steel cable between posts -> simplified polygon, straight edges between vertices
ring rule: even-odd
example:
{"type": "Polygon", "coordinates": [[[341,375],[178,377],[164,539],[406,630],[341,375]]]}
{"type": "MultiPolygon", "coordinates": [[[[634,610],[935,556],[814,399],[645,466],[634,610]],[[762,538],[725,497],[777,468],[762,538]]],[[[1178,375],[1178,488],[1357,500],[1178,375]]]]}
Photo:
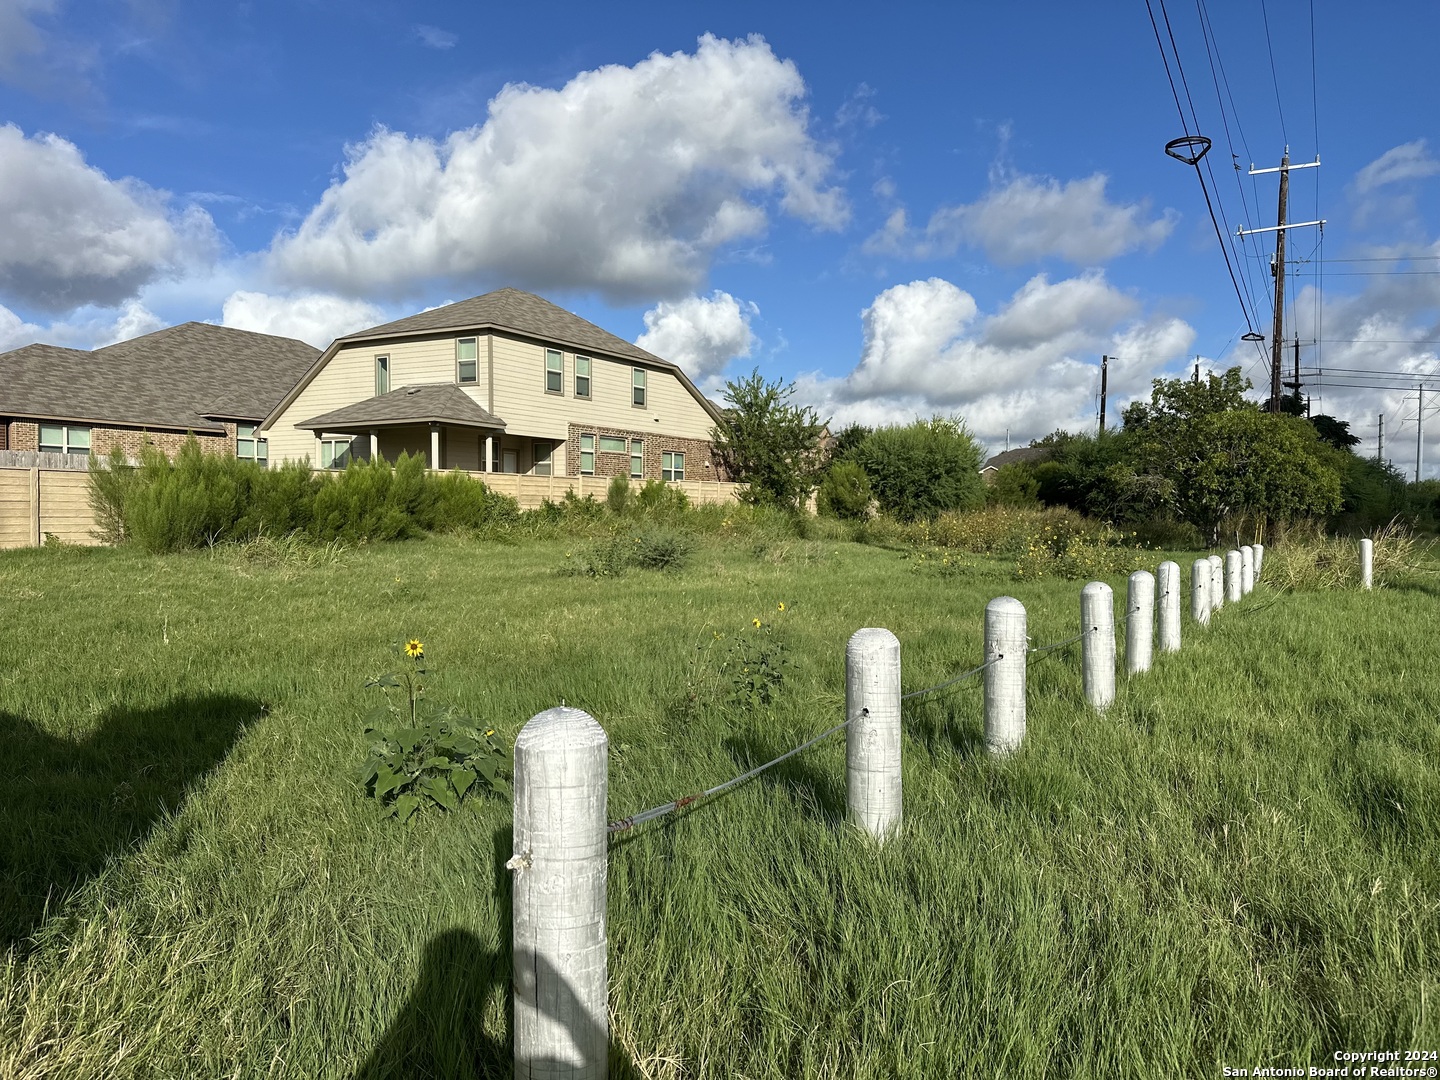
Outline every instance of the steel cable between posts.
{"type": "Polygon", "coordinates": [[[695,794],[686,796],[608,824],[607,833],[614,834],[627,831],[635,827],[677,811],[704,799],[721,793],[732,788],[816,744],[851,724],[852,719],[847,719],[795,748],[766,763],[730,780],[695,794]]]}
{"type": "Polygon", "coordinates": [[[1074,644],[1090,634],[1095,632],[1094,627],[1062,641],[1043,646],[1030,647],[1027,652],[1032,655],[1043,655],[1074,644]]]}
{"type": "Polygon", "coordinates": [[[1003,659],[1003,654],[983,663],[965,672],[935,686],[901,695],[900,701],[904,701],[932,693],[956,684],[976,675],[1003,659]]]}

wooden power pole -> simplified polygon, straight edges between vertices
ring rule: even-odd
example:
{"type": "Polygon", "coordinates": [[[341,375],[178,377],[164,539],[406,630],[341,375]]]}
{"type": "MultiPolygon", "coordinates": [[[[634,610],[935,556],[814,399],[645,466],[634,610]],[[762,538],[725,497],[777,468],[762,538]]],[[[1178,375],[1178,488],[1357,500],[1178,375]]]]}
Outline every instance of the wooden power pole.
{"type": "Polygon", "coordinates": [[[1102,435],[1105,430],[1108,383],[1108,356],[1102,356],[1102,364],[1100,398],[1099,425],[1099,431],[1102,435]]]}
{"type": "Polygon", "coordinates": [[[1281,407],[1284,306],[1284,285],[1286,269],[1285,242],[1288,229],[1309,226],[1324,226],[1323,220],[1290,224],[1287,219],[1289,173],[1292,169],[1318,167],[1320,163],[1318,156],[1314,162],[1295,165],[1290,164],[1287,145],[1279,168],[1255,169],[1252,164],[1250,176],[1268,173],[1280,173],[1277,226],[1252,229],[1240,228],[1236,234],[1242,237],[1250,234],[1275,231],[1277,239],[1274,267],[1274,318],[1271,339],[1271,388],[1269,406],[1270,412],[1279,412],[1281,407]]]}

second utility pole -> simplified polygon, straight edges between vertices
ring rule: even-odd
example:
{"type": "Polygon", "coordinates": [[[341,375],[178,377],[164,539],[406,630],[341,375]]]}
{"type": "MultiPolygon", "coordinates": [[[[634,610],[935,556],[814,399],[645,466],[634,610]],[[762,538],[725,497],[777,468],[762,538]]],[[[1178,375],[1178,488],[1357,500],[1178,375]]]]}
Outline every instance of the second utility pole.
{"type": "Polygon", "coordinates": [[[1099,431],[1102,435],[1105,430],[1107,392],[1108,388],[1108,356],[1102,354],[1102,366],[1100,396],[1099,431]]]}
{"type": "Polygon", "coordinates": [[[1274,293],[1275,303],[1272,339],[1272,359],[1270,412],[1280,413],[1281,378],[1281,363],[1283,344],[1283,331],[1286,218],[1288,194],[1289,162],[1288,145],[1282,158],[1279,183],[1277,243],[1274,267],[1275,281],[1274,293]]]}

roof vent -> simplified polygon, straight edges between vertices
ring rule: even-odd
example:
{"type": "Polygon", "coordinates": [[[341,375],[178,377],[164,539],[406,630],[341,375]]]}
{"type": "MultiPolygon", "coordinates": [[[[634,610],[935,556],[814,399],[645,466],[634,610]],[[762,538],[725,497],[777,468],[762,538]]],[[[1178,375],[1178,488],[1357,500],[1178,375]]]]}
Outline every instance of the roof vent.
{"type": "Polygon", "coordinates": [[[419,393],[421,388],[417,387],[411,388],[406,388],[405,393],[408,395],[414,395],[419,393]]]}

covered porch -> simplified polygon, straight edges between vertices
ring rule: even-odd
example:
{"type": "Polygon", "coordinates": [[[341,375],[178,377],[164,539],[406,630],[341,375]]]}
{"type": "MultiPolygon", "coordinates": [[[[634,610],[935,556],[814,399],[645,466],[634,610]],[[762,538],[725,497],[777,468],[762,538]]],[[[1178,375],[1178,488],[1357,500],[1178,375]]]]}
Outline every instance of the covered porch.
{"type": "Polygon", "coordinates": [[[459,387],[449,383],[408,386],[305,420],[297,426],[314,432],[317,450],[312,459],[322,468],[343,468],[351,459],[394,461],[403,453],[424,457],[428,468],[436,470],[458,469],[471,472],[512,471],[532,468],[542,451],[531,449],[527,459],[525,453],[529,442],[507,434],[505,422],[484,409],[459,387]]]}

